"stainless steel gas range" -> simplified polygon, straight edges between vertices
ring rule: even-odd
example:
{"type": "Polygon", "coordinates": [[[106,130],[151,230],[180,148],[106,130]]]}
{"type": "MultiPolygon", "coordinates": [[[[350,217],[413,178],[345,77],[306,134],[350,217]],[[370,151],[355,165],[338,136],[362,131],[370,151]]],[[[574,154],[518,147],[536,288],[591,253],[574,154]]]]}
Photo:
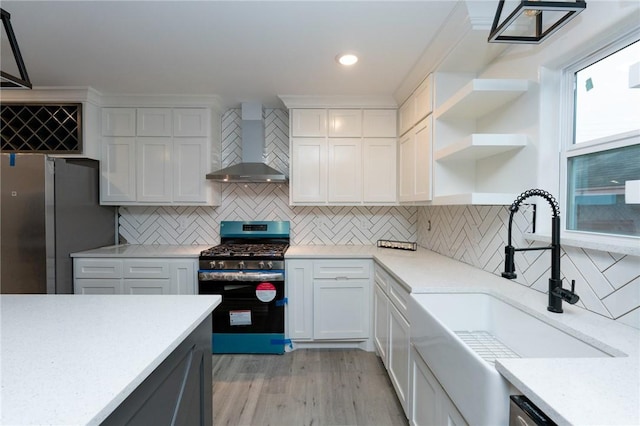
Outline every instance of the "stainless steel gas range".
{"type": "Polygon", "coordinates": [[[216,294],[222,296],[222,303],[213,311],[212,353],[284,353],[284,330],[285,278],[284,255],[289,245],[290,229],[290,222],[282,221],[245,222],[239,221],[222,221],[220,227],[221,244],[201,252],[199,259],[198,284],[200,294],[216,294]]]}

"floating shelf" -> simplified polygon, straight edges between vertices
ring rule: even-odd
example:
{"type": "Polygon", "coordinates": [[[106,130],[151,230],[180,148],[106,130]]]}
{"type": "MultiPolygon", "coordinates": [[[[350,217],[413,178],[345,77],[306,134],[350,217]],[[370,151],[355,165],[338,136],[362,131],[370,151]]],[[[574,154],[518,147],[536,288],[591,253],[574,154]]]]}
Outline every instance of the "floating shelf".
{"type": "Polygon", "coordinates": [[[438,108],[435,113],[436,118],[468,118],[481,117],[510,102],[529,90],[531,83],[529,80],[519,79],[473,79],[452,96],[438,108]]]}
{"type": "Polygon", "coordinates": [[[510,151],[520,149],[527,145],[527,136],[524,134],[473,134],[468,137],[458,142],[438,150],[434,154],[435,161],[474,161],[510,151]]]}
{"type": "Polygon", "coordinates": [[[511,205],[518,195],[515,193],[495,193],[473,192],[471,193],[454,194],[434,197],[432,201],[432,205],[511,205]]]}

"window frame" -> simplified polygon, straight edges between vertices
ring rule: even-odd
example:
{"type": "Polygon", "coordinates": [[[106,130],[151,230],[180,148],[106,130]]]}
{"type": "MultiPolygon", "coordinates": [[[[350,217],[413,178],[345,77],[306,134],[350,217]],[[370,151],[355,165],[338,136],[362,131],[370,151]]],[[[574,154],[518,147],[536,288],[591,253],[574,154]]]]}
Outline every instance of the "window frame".
{"type": "Polygon", "coordinates": [[[576,61],[567,64],[561,68],[561,125],[560,164],[559,185],[560,203],[565,214],[561,216],[561,225],[564,242],[580,247],[634,255],[640,255],[640,237],[572,230],[567,230],[568,206],[568,163],[570,158],[617,148],[640,144],[640,129],[580,143],[574,145],[575,81],[575,73],[635,42],[640,40],[640,30],[636,29],[607,43],[602,43],[595,45],[591,53],[576,61]]]}

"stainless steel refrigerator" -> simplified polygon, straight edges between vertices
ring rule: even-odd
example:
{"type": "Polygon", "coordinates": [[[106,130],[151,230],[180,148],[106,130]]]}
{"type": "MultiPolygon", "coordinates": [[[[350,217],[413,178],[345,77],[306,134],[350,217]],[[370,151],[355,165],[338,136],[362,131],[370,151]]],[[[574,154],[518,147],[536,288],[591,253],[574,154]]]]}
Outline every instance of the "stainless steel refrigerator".
{"type": "Polygon", "coordinates": [[[39,154],[12,154],[2,153],[0,165],[0,186],[1,190],[0,207],[0,293],[73,293],[73,271],[70,253],[114,244],[116,240],[117,230],[116,208],[99,205],[99,161],[77,158],[54,158],[39,154]]]}

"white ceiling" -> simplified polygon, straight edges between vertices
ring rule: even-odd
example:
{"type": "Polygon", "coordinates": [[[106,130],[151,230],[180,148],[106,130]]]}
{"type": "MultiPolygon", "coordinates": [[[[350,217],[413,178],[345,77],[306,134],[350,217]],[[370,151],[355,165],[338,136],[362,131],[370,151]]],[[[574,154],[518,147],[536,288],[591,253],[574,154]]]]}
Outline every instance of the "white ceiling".
{"type": "MultiPolygon", "coordinates": [[[[277,95],[315,95],[392,96],[416,64],[455,6],[456,0],[387,1],[18,1],[2,0],[2,8],[11,13],[11,21],[33,86],[90,86],[104,94],[158,94],[219,95],[224,106],[234,106],[243,101],[260,101],[266,105],[279,106],[277,95]],[[339,67],[334,60],[337,53],[348,50],[359,53],[360,62],[350,70],[339,67]]],[[[3,36],[2,62],[6,65],[9,51],[3,36]]]]}

